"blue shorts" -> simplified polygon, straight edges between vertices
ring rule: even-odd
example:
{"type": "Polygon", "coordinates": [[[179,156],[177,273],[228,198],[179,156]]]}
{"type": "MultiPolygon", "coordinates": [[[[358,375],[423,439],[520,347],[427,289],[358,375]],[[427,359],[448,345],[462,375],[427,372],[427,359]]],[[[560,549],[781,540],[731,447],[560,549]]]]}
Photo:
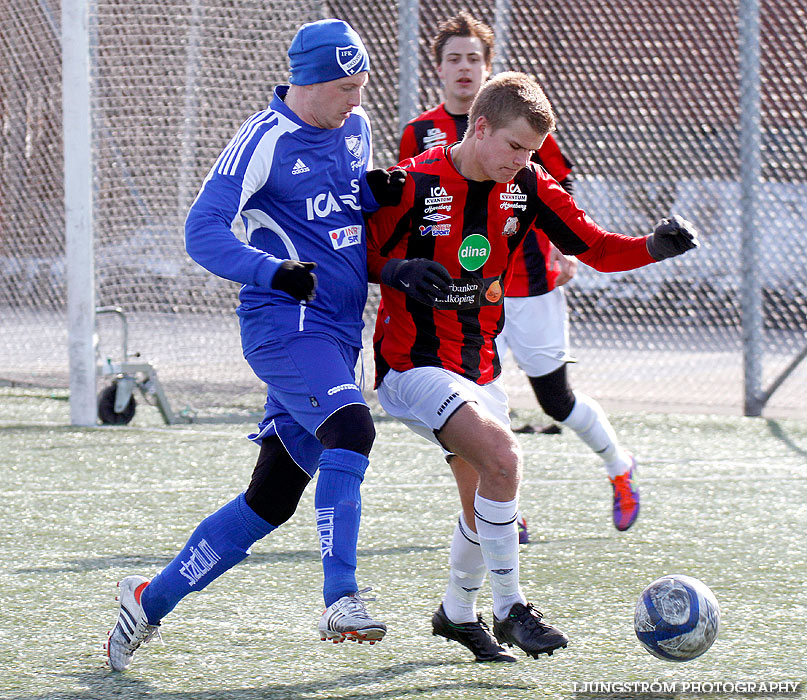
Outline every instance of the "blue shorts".
{"type": "Polygon", "coordinates": [[[324,333],[303,331],[280,336],[250,352],[245,358],[257,376],[268,385],[264,419],[260,422],[258,432],[248,437],[259,445],[264,437],[276,434],[293,460],[312,477],[316,474],[320,455],[324,448],[316,437],[316,431],[330,416],[342,407],[353,404],[367,405],[355,380],[354,369],[361,349],[341,342],[324,333]]]}

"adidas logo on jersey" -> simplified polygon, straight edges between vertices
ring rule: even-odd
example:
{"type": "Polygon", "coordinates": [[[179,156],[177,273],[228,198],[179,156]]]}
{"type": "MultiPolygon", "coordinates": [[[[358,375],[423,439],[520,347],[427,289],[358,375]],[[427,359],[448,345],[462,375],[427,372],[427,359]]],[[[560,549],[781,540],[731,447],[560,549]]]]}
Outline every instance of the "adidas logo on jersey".
{"type": "Polygon", "coordinates": [[[304,164],[302,160],[298,158],[295,164],[292,169],[291,174],[296,175],[310,171],[310,168],[304,164]]]}

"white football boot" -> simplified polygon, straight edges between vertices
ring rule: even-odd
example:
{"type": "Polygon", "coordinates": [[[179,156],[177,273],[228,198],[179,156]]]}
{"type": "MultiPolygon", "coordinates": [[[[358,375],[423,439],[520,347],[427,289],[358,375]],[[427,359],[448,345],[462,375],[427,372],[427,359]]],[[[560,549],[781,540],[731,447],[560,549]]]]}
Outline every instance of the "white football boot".
{"type": "Polygon", "coordinates": [[[161,639],[159,632],[159,625],[153,625],[149,624],[140,602],[140,598],[143,590],[150,581],[144,577],[132,574],[118,583],[120,590],[119,600],[120,606],[116,625],[108,636],[106,647],[109,667],[114,671],[123,671],[130,666],[134,652],[144,643],[148,642],[155,636],[161,639]]]}
{"type": "Polygon", "coordinates": [[[320,640],[331,640],[335,643],[343,642],[347,639],[360,642],[368,641],[372,645],[383,638],[386,632],[386,625],[373,619],[367,612],[365,603],[376,599],[374,598],[363,598],[362,594],[369,592],[372,589],[368,587],[348,596],[344,596],[328,607],[323,613],[319,623],[320,640]]]}

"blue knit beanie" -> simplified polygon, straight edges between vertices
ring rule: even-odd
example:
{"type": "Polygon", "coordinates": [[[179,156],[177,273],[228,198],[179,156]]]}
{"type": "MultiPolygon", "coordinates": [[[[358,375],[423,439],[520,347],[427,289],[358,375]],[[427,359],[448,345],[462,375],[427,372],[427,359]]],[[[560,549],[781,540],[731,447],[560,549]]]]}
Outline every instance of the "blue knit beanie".
{"type": "Polygon", "coordinates": [[[337,19],[326,19],[302,25],[295,36],[288,51],[291,71],[290,83],[296,85],[307,85],[335,80],[364,71],[369,71],[370,65],[369,56],[359,35],[346,23],[337,19]]]}

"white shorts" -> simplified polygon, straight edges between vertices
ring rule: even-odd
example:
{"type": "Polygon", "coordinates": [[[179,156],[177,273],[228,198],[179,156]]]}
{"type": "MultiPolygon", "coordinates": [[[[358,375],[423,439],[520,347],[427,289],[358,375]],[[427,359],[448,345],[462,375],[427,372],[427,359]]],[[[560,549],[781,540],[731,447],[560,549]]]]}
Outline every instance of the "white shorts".
{"type": "Polygon", "coordinates": [[[509,349],[520,368],[530,377],[539,377],[551,373],[566,363],[577,361],[570,355],[569,341],[568,318],[564,291],[560,286],[543,295],[527,297],[504,297],[505,324],[503,330],[496,340],[499,356],[502,361],[509,349]]]}
{"type": "Polygon", "coordinates": [[[399,420],[416,433],[441,446],[436,434],[459,407],[466,403],[476,403],[480,409],[506,426],[510,426],[508,398],[498,379],[483,386],[477,384],[448,370],[437,367],[420,367],[400,372],[390,369],[377,390],[380,404],[389,415],[399,420]]]}

